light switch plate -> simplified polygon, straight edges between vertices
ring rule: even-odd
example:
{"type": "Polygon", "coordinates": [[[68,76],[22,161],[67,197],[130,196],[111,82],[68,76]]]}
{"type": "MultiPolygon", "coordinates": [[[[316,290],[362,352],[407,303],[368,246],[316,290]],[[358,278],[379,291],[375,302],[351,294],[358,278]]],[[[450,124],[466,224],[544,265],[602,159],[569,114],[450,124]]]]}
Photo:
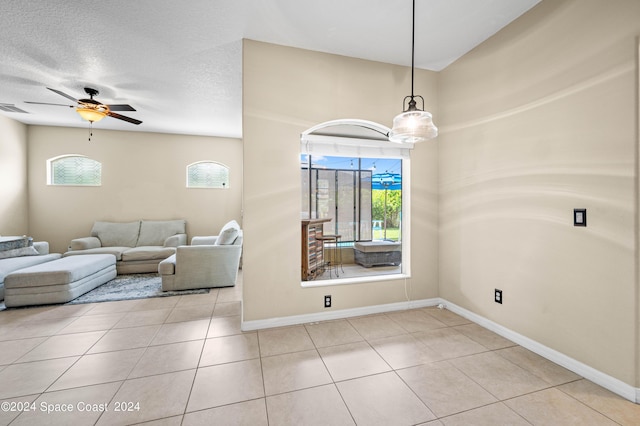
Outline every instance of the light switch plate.
{"type": "Polygon", "coordinates": [[[586,227],[587,225],[587,213],[586,209],[574,209],[574,226],[581,226],[586,227]]]}

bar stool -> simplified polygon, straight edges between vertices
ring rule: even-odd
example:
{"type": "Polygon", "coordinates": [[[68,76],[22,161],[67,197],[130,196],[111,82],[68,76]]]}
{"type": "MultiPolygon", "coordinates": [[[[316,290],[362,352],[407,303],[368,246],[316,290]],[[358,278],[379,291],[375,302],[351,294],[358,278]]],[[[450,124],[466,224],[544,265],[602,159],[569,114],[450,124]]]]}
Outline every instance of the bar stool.
{"type": "Polygon", "coordinates": [[[324,234],[324,235],[316,237],[316,239],[322,241],[323,247],[323,268],[329,267],[330,279],[332,274],[332,269],[336,270],[335,271],[336,277],[339,277],[338,268],[338,264],[343,273],[344,272],[342,265],[342,258],[341,251],[339,247],[339,243],[341,235],[324,234]],[[327,252],[331,252],[331,257],[329,261],[327,261],[327,252]],[[333,243],[332,247],[328,246],[333,243]]]}

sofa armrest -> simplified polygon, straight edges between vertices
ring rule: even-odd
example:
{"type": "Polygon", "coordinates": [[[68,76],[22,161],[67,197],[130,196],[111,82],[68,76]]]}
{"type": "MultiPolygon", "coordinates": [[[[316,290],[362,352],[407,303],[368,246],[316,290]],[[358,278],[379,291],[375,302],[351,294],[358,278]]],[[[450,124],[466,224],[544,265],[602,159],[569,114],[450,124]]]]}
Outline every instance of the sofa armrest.
{"type": "Polygon", "coordinates": [[[79,238],[71,240],[70,249],[73,250],[83,250],[101,247],[101,242],[99,238],[95,237],[82,237],[84,238],[79,238]]]}
{"type": "Polygon", "coordinates": [[[176,234],[169,237],[165,240],[164,245],[166,247],[176,247],[187,244],[187,235],[185,234],[176,234]]]}
{"type": "Polygon", "coordinates": [[[194,236],[191,241],[191,245],[215,245],[216,242],[218,238],[218,236],[194,236]]]}
{"type": "Polygon", "coordinates": [[[238,269],[242,250],[242,246],[228,245],[224,246],[206,245],[194,245],[189,246],[178,246],[175,259],[175,269],[176,279],[186,282],[190,281],[199,283],[206,282],[216,282],[219,284],[224,282],[223,286],[234,285],[238,269]]]}
{"type": "Polygon", "coordinates": [[[37,250],[40,255],[45,255],[49,254],[49,243],[46,241],[39,241],[37,242],[33,242],[33,247],[37,250]]]}
{"type": "Polygon", "coordinates": [[[183,259],[189,262],[193,260],[199,264],[204,259],[206,259],[208,264],[219,262],[224,262],[233,261],[240,256],[242,250],[242,246],[228,245],[224,246],[206,245],[193,245],[189,246],[179,246],[176,250],[176,263],[180,263],[183,259]]]}

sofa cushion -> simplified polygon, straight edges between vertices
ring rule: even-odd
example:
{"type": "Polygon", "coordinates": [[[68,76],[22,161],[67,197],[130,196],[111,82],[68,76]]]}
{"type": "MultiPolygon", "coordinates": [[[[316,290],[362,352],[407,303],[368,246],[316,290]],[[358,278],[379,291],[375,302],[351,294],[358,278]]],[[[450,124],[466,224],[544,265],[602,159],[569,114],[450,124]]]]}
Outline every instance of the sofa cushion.
{"type": "Polygon", "coordinates": [[[231,220],[223,226],[215,242],[215,245],[228,245],[233,244],[237,237],[239,233],[240,227],[238,223],[234,220],[231,220]]]}
{"type": "Polygon", "coordinates": [[[31,246],[24,247],[0,251],[0,259],[4,259],[17,257],[38,255],[40,254],[35,247],[31,246]]]}
{"type": "Polygon", "coordinates": [[[185,220],[154,221],[142,220],[140,228],[140,234],[137,243],[133,246],[163,246],[166,239],[174,235],[186,233],[186,224],[185,220]]]}
{"type": "Polygon", "coordinates": [[[136,261],[143,260],[160,259],[164,259],[174,254],[176,249],[174,247],[152,246],[143,246],[139,247],[135,247],[127,250],[122,253],[122,261],[136,261]]]}
{"type": "Polygon", "coordinates": [[[354,249],[366,253],[376,253],[385,252],[402,251],[402,245],[400,242],[384,241],[369,241],[367,242],[358,242],[354,243],[354,249]]]}
{"type": "Polygon", "coordinates": [[[95,222],[91,232],[91,236],[98,237],[100,240],[103,247],[113,247],[117,246],[124,247],[135,247],[137,244],[140,227],[140,221],[133,222],[122,223],[112,222],[95,222]]]}
{"type": "Polygon", "coordinates": [[[0,260],[0,283],[4,283],[5,276],[14,271],[42,263],[48,262],[54,260],[59,259],[63,256],[58,253],[53,253],[51,254],[36,256],[30,256],[5,259],[0,260]]]}
{"type": "Polygon", "coordinates": [[[123,252],[130,249],[130,247],[124,247],[117,246],[113,247],[103,247],[95,248],[80,250],[76,250],[68,251],[64,253],[64,257],[76,255],[99,254],[113,254],[116,258],[117,261],[121,261],[123,252]]]}

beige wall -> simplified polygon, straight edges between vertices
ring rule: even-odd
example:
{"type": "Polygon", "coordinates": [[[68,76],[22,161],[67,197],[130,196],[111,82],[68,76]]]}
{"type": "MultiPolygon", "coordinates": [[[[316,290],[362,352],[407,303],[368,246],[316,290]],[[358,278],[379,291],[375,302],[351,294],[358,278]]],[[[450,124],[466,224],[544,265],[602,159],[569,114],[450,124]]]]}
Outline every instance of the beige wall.
{"type": "MultiPolygon", "coordinates": [[[[547,0],[441,73],[416,71],[416,93],[423,95],[441,131],[437,142],[418,145],[412,153],[412,277],[407,282],[410,299],[441,297],[634,386],[640,387],[637,258],[637,37],[640,33],[640,2],[633,0],[547,0]],[[588,208],[588,228],[572,227],[573,208],[588,208]],[[493,288],[504,290],[504,305],[493,303],[493,288]]],[[[389,125],[410,87],[408,68],[254,42],[244,41],[243,140],[95,130],[92,143],[86,141],[88,130],[33,126],[28,127],[0,116],[0,195],[10,203],[0,217],[0,233],[27,233],[52,242],[53,251],[63,251],[71,238],[88,234],[94,220],[114,220],[186,218],[190,235],[215,233],[226,220],[244,215],[244,321],[248,321],[322,312],[322,295],[332,293],[334,310],[405,301],[404,281],[398,280],[319,288],[300,287],[299,166],[299,133],[318,123],[339,118],[361,118],[389,125]],[[84,154],[103,162],[105,172],[101,188],[47,187],[45,173],[45,159],[68,153],[84,154]],[[200,159],[218,160],[232,167],[230,191],[185,190],[184,166],[200,159]]]]}
{"type": "Polygon", "coordinates": [[[102,130],[94,128],[92,142],[87,141],[88,129],[38,126],[28,126],[29,148],[28,168],[29,172],[30,234],[50,242],[52,252],[64,252],[72,238],[87,236],[95,220],[126,221],[139,219],[158,220],[182,218],[186,220],[189,239],[194,235],[214,235],[227,220],[234,219],[241,221],[242,182],[242,142],[237,139],[102,130]],[[77,187],[47,186],[46,181],[46,160],[64,154],[78,154],[85,155],[102,163],[102,187],[77,187]],[[186,165],[201,160],[217,161],[230,167],[230,189],[186,189],[186,165]]]}
{"type": "Polygon", "coordinates": [[[636,166],[637,138],[636,36],[640,35],[640,3],[636,0],[582,0],[545,1],[440,74],[441,135],[438,140],[440,151],[440,296],[625,382],[638,387],[638,336],[636,258],[636,166]],[[588,228],[573,227],[573,208],[588,208],[588,228]],[[504,305],[493,302],[494,288],[503,289],[504,305]]]}
{"type": "MultiPolygon", "coordinates": [[[[410,72],[407,68],[267,44],[246,40],[243,51],[243,127],[245,187],[244,200],[244,224],[245,238],[243,272],[244,294],[243,312],[245,321],[257,320],[323,312],[323,294],[333,295],[333,309],[343,309],[405,301],[404,281],[400,280],[318,288],[302,288],[300,282],[301,254],[299,144],[301,132],[319,123],[340,118],[353,118],[369,120],[390,126],[394,116],[400,112],[402,100],[410,91],[410,72]]],[[[406,281],[411,299],[437,297],[437,147],[434,142],[417,146],[412,153],[412,278],[406,281]]],[[[437,106],[436,73],[417,71],[415,93],[425,96],[428,108],[438,120],[437,106]]]]}
{"type": "Polygon", "coordinates": [[[0,235],[24,235],[29,234],[27,184],[27,126],[0,114],[0,235]]]}

